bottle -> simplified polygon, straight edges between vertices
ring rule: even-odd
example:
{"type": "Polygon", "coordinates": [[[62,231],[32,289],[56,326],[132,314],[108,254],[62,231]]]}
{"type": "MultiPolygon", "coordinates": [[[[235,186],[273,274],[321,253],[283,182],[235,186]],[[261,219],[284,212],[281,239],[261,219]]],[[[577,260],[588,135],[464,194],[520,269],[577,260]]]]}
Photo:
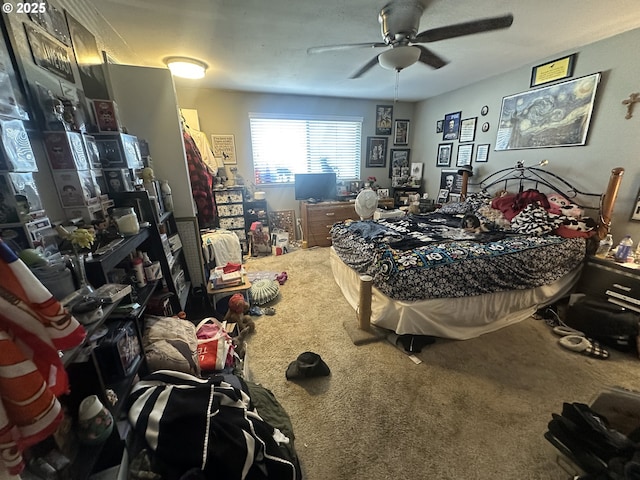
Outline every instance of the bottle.
{"type": "Polygon", "coordinates": [[[135,257],[132,261],[133,268],[135,272],[136,280],[136,285],[139,287],[143,287],[146,285],[146,281],[143,264],[143,259],[140,257],[135,257]]]}
{"type": "Polygon", "coordinates": [[[166,211],[173,211],[173,205],[172,194],[170,186],[167,180],[163,180],[161,183],[161,187],[162,197],[164,205],[166,211]]]}
{"type": "Polygon", "coordinates": [[[613,246],[613,238],[611,234],[607,234],[605,238],[600,241],[599,246],[596,252],[596,256],[603,258],[606,258],[613,246]]]}
{"type": "Polygon", "coordinates": [[[627,257],[632,253],[633,242],[630,235],[626,235],[621,241],[618,246],[614,255],[614,260],[617,262],[623,263],[627,261],[627,257]]]}

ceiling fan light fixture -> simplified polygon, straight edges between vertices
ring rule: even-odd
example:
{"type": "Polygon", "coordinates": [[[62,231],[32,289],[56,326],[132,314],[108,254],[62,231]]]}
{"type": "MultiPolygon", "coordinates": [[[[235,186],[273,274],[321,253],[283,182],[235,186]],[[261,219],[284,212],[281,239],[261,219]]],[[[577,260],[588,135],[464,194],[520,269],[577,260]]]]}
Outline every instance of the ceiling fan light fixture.
{"type": "Polygon", "coordinates": [[[399,71],[417,62],[421,53],[419,47],[403,45],[405,46],[400,46],[394,47],[385,51],[378,56],[378,61],[381,66],[386,69],[399,71]]]}
{"type": "Polygon", "coordinates": [[[208,65],[202,61],[186,57],[169,57],[164,60],[164,62],[171,71],[172,75],[183,78],[194,79],[199,79],[205,77],[205,72],[208,67],[208,65]]]}

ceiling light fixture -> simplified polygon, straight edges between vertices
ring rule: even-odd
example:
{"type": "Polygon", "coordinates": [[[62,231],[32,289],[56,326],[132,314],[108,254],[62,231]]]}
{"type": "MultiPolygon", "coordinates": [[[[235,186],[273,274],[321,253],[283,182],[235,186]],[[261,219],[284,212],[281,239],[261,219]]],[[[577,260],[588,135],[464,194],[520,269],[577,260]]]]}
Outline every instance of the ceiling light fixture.
{"type": "Polygon", "coordinates": [[[199,79],[205,77],[205,72],[208,67],[206,63],[198,60],[186,57],[169,57],[164,60],[164,62],[171,71],[172,75],[183,78],[194,79],[199,79]]]}
{"type": "Polygon", "coordinates": [[[417,62],[421,53],[419,48],[415,46],[401,45],[387,50],[382,53],[378,57],[378,61],[381,66],[386,69],[399,71],[417,62]]]}

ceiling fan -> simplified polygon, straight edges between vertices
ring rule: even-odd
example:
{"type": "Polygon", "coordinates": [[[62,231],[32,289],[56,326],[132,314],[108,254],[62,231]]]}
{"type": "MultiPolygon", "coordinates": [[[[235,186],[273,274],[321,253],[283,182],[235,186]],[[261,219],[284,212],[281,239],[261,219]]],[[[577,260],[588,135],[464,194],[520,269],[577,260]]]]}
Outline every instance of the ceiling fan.
{"type": "Polygon", "coordinates": [[[378,18],[381,28],[383,42],[372,42],[311,47],[306,51],[311,54],[359,48],[366,48],[391,47],[376,56],[349,77],[353,79],[358,78],[378,63],[384,68],[399,71],[419,61],[435,69],[445,66],[448,62],[432,51],[420,44],[495,30],[507,28],[513,24],[513,15],[509,14],[501,16],[470,21],[426,30],[418,33],[419,23],[425,7],[417,0],[398,0],[388,4],[381,9],[378,18]]]}

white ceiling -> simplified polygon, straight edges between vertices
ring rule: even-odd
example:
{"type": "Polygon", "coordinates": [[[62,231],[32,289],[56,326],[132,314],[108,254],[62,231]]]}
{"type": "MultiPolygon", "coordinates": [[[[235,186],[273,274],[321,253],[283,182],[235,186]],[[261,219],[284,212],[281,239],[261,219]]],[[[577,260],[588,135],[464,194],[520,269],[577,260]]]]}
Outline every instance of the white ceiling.
{"type": "MultiPolygon", "coordinates": [[[[386,0],[87,0],[112,27],[128,47],[128,58],[117,58],[120,62],[151,66],[163,66],[163,58],[174,55],[189,56],[205,61],[210,67],[204,79],[176,83],[218,89],[374,99],[394,99],[396,73],[376,66],[360,78],[351,81],[348,77],[384,49],[356,49],[311,55],[307,54],[307,48],[320,45],[382,41],[378,15],[386,0]]],[[[514,17],[513,26],[508,29],[430,43],[428,47],[451,63],[437,71],[418,63],[399,73],[398,100],[417,101],[444,93],[519,67],[553,59],[555,55],[636,28],[640,27],[640,0],[423,0],[426,6],[418,31],[466,21],[512,13],[514,17]]],[[[637,46],[628,49],[632,59],[637,46]]]]}

